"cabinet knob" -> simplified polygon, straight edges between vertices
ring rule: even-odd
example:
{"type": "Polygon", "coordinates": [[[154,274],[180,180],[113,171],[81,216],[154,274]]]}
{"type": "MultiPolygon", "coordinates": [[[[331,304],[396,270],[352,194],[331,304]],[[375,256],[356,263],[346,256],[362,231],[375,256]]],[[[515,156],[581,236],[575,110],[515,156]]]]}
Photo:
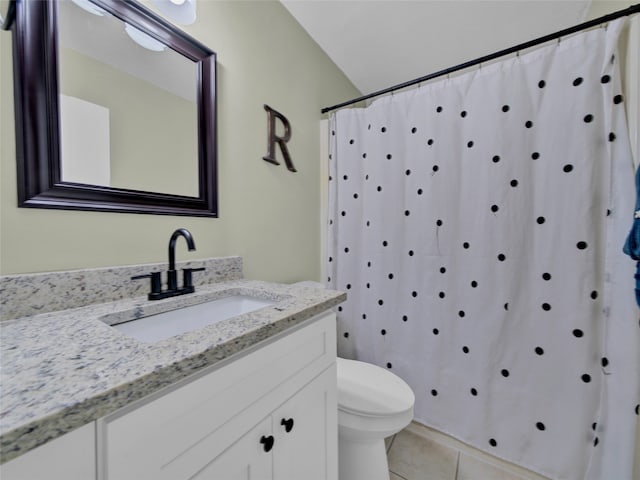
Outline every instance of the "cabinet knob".
{"type": "Polygon", "coordinates": [[[288,434],[292,430],[294,425],[294,421],[293,418],[285,419],[283,418],[281,421],[281,425],[285,427],[285,430],[288,434]]]}
{"type": "Polygon", "coordinates": [[[260,440],[260,443],[264,445],[263,446],[265,452],[269,452],[273,448],[274,442],[274,437],[270,435],[268,436],[262,436],[260,440]]]}

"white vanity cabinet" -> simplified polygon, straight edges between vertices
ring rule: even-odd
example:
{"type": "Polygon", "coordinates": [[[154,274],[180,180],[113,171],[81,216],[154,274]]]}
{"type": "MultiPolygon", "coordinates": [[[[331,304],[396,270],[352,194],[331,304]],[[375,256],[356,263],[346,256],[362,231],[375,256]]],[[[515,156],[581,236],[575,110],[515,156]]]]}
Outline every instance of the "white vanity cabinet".
{"type": "Polygon", "coordinates": [[[330,479],[337,480],[337,402],[335,366],[332,366],[282,406],[272,415],[275,444],[273,448],[274,454],[274,479],[296,479],[319,480],[330,479]],[[336,464],[336,472],[332,470],[336,464]]]}
{"type": "Polygon", "coordinates": [[[337,474],[329,471],[335,463],[335,445],[327,436],[326,421],[335,417],[328,410],[328,402],[332,384],[335,380],[333,369],[328,369],[272,414],[246,433],[196,475],[191,479],[196,480],[218,479],[231,480],[263,480],[278,479],[287,480],[306,479],[312,480],[337,479],[337,474]]]}
{"type": "Polygon", "coordinates": [[[96,480],[95,421],[91,423],[49,442],[5,463],[0,466],[0,479],[7,480],[96,480]]]}
{"type": "Polygon", "coordinates": [[[301,327],[221,367],[198,375],[98,421],[98,480],[260,479],[293,480],[337,480],[337,413],[335,355],[335,314],[327,313],[308,321],[301,327]]]}

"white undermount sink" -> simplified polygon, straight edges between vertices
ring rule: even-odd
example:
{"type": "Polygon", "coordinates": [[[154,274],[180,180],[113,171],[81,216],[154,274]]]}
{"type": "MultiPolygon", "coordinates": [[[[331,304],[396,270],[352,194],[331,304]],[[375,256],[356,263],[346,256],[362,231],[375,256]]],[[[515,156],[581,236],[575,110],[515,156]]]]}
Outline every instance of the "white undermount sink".
{"type": "Polygon", "coordinates": [[[277,301],[260,299],[243,295],[234,295],[162,313],[154,314],[112,326],[114,328],[129,336],[148,343],[160,341],[180,334],[199,329],[212,324],[274,304],[277,301]]]}

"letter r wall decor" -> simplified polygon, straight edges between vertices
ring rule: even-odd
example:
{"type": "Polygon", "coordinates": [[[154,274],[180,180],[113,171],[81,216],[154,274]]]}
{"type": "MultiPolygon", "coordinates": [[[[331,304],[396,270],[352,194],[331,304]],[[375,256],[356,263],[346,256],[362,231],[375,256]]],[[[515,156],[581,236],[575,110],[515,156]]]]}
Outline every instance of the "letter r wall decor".
{"type": "Polygon", "coordinates": [[[268,153],[262,159],[266,161],[277,165],[281,164],[276,159],[276,143],[280,148],[281,152],[288,170],[292,172],[297,172],[297,171],[293,164],[286,144],[291,138],[291,131],[290,124],[285,116],[265,104],[263,108],[267,111],[268,127],[267,133],[268,135],[268,153]],[[284,127],[284,135],[279,137],[276,133],[276,118],[280,120],[284,127]]]}

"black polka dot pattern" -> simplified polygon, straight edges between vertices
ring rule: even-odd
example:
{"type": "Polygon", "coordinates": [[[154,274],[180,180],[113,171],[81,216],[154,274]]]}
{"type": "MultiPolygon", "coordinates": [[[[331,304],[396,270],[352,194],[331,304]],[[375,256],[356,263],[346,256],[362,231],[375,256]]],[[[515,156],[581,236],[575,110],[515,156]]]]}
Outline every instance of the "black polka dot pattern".
{"type": "MultiPolygon", "coordinates": [[[[619,217],[619,207],[609,200],[609,186],[598,183],[611,172],[610,153],[626,145],[625,125],[611,121],[626,107],[617,72],[607,63],[578,62],[567,56],[571,70],[560,72],[542,63],[526,81],[496,89],[488,82],[477,99],[467,97],[473,89],[463,89],[448,81],[454,96],[435,80],[423,94],[413,91],[414,103],[383,116],[384,103],[332,120],[329,181],[330,197],[328,271],[330,286],[348,293],[338,313],[338,354],[372,362],[407,379],[417,395],[420,417],[444,425],[464,440],[509,459],[512,446],[526,442],[533,451],[551,443],[560,445],[556,456],[544,462],[564,463],[562,444],[582,444],[592,455],[608,446],[608,417],[593,407],[605,381],[610,383],[620,369],[620,355],[601,337],[611,299],[602,266],[597,264],[608,239],[602,228],[619,217]],[[482,429],[465,438],[460,432],[460,411],[468,418],[482,418],[482,429]],[[583,401],[567,405],[558,388],[583,401]],[[499,423],[512,418],[511,427],[499,423]],[[526,100],[514,93],[526,91],[526,100]]],[[[629,398],[619,414],[630,422],[637,422],[638,398],[629,398]]],[[[401,104],[402,92],[387,103],[401,104]]]]}

